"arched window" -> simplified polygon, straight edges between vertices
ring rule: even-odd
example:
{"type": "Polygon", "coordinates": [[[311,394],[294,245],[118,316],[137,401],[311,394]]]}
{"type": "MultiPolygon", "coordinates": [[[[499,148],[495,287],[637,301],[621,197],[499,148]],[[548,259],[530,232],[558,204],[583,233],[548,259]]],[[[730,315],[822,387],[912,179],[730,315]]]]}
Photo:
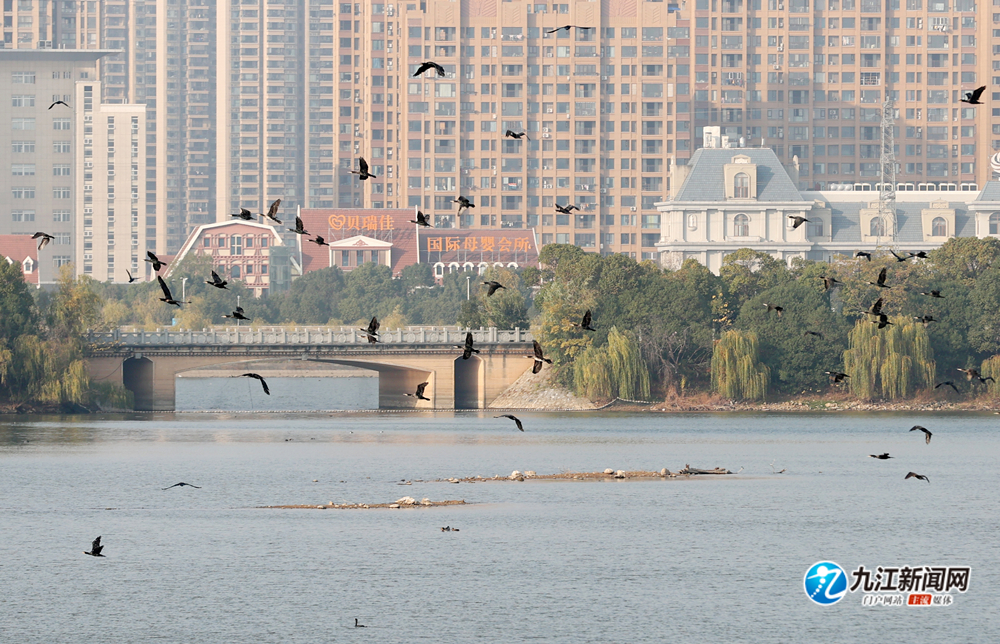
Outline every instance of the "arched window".
{"type": "Polygon", "coordinates": [[[941,217],[937,217],[932,220],[932,228],[931,235],[933,236],[942,237],[947,236],[947,223],[945,219],[941,217]]]}
{"type": "Polygon", "coordinates": [[[688,214],[688,228],[691,230],[697,230],[697,215],[693,214],[688,214]]]}
{"type": "Polygon", "coordinates": [[[750,197],[750,179],[748,174],[742,172],[735,175],[734,180],[734,198],[741,198],[745,199],[750,197]]]}
{"type": "Polygon", "coordinates": [[[734,236],[739,237],[745,237],[749,236],[749,226],[750,218],[745,214],[737,214],[734,219],[734,236]]]}
{"type": "Polygon", "coordinates": [[[990,215],[989,220],[989,234],[1000,234],[1000,212],[995,212],[990,215]]]}
{"type": "Polygon", "coordinates": [[[444,274],[445,265],[441,262],[437,262],[434,266],[434,274],[436,278],[442,278],[444,274]]]}
{"type": "Polygon", "coordinates": [[[885,236],[886,234],[885,221],[880,217],[874,217],[870,222],[870,235],[878,237],[885,236]]]}

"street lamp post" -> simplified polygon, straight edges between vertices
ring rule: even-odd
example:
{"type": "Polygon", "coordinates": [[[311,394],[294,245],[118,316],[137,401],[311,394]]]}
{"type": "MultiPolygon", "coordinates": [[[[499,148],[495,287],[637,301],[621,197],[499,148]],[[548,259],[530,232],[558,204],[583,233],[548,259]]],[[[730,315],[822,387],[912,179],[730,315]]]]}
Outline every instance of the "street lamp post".
{"type": "Polygon", "coordinates": [[[471,300],[471,276],[467,276],[467,300],[471,300]]]}
{"type": "MultiPolygon", "coordinates": [[[[237,309],[239,309],[240,305],[240,297],[241,296],[237,295],[237,309]]],[[[237,325],[239,328],[240,324],[240,320],[238,319],[237,319],[237,325]]]]}
{"type": "Polygon", "coordinates": [[[189,278],[185,277],[183,278],[182,279],[182,302],[186,301],[186,282],[189,278]]]}

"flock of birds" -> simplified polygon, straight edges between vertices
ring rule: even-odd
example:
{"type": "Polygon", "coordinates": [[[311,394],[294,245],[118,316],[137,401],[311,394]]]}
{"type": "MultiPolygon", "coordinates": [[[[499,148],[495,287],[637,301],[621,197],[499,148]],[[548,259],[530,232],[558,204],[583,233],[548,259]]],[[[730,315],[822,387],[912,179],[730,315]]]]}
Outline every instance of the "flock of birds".
{"type": "MultiPolygon", "coordinates": [[[[927,428],[919,425],[915,425],[908,431],[921,431],[925,436],[925,443],[930,445],[932,434],[927,428]]],[[[907,480],[913,478],[917,480],[922,480],[929,483],[929,477],[911,471],[906,474],[903,480],[907,480]]],[[[870,454],[869,457],[880,460],[887,460],[895,457],[888,455],[890,453],[886,452],[881,454],[870,454]]]]}

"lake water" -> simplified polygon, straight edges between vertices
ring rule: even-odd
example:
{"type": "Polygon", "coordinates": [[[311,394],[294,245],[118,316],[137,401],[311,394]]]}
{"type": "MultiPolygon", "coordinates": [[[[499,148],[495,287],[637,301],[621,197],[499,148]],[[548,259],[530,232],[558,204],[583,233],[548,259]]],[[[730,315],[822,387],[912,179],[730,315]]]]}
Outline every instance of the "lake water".
{"type": "Polygon", "coordinates": [[[999,568],[1000,444],[996,415],[825,414],[821,415],[732,414],[698,415],[520,414],[527,432],[486,414],[428,413],[420,414],[265,415],[175,414],[96,417],[0,417],[0,641],[13,643],[100,642],[594,642],[1000,642],[1000,596],[992,575],[999,568]],[[814,562],[830,559],[848,570],[881,566],[971,566],[970,589],[947,607],[862,607],[860,591],[827,608],[812,604],[803,592],[803,575],[814,562]],[[537,472],[680,468],[744,468],[740,475],[686,480],[427,483],[397,486],[398,480],[537,472]],[[297,503],[390,502],[404,496],[467,500],[469,506],[402,510],[273,510],[254,506],[297,503]],[[102,534],[106,559],[82,554],[102,534]],[[918,422],[935,432],[930,445],[908,427],[918,422]],[[910,470],[930,476],[930,484],[902,478],[910,470]],[[898,458],[880,462],[867,455],[886,451],[898,458]],[[182,480],[204,487],[159,489],[182,480]],[[446,524],[462,531],[441,533],[446,524]]]}

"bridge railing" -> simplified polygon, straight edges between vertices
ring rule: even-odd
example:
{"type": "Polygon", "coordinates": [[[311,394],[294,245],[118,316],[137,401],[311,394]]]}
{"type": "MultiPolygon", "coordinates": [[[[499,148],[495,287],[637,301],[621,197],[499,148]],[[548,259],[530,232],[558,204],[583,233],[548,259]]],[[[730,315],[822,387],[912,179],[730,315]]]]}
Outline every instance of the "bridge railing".
{"type": "MultiPolygon", "coordinates": [[[[217,346],[250,345],[273,346],[306,345],[368,345],[366,337],[358,329],[343,327],[306,327],[289,329],[281,327],[265,327],[254,329],[247,327],[230,327],[221,329],[183,330],[161,329],[154,331],[126,331],[119,329],[108,331],[87,331],[87,343],[93,346],[217,346]]],[[[533,339],[530,331],[523,329],[502,330],[495,328],[466,329],[435,327],[411,327],[399,329],[382,329],[379,333],[379,345],[464,344],[466,333],[471,331],[476,344],[530,343],[533,339]]]]}

